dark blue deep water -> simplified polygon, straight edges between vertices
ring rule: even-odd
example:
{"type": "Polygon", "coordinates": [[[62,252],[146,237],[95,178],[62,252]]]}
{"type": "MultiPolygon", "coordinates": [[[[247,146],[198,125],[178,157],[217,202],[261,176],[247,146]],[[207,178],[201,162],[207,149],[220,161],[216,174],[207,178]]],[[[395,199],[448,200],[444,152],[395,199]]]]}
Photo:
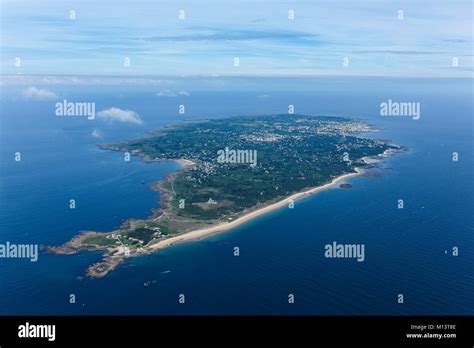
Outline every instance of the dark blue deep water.
{"type": "Polygon", "coordinates": [[[0,314],[336,314],[390,314],[474,314],[473,113],[472,80],[348,79],[256,79],[229,89],[200,87],[198,83],[190,83],[190,97],[159,98],[154,95],[159,89],[151,87],[117,87],[45,86],[71,101],[96,101],[97,111],[114,106],[139,112],[144,125],[107,123],[103,121],[54,117],[54,102],[26,102],[16,97],[21,87],[2,87],[0,126],[1,145],[0,190],[0,242],[52,244],[62,244],[83,229],[111,231],[128,218],[144,218],[157,206],[158,194],[150,189],[150,184],[180,167],[175,163],[144,163],[134,157],[130,163],[122,161],[122,154],[101,150],[95,145],[139,136],[164,125],[190,119],[245,114],[285,113],[289,104],[294,104],[297,113],[341,115],[361,118],[384,130],[369,136],[390,140],[411,150],[386,159],[381,168],[373,170],[383,176],[351,178],[352,190],[333,188],[296,203],[295,209],[282,209],[226,233],[198,241],[180,244],[153,255],[131,259],[103,279],[81,278],[87,266],[101,257],[97,252],[68,256],[41,255],[36,264],[24,259],[0,259],[0,314]],[[379,103],[389,100],[421,102],[421,120],[406,118],[384,118],[379,115],[379,103]],[[324,245],[332,242],[365,244],[365,261],[324,258],[324,245]],[[186,116],[178,115],[176,106],[186,103],[186,116]],[[70,198],[76,199],[77,208],[71,211],[67,206],[70,198]],[[23,153],[21,163],[12,160],[16,151],[23,153]],[[186,304],[178,304],[179,293],[186,294],[186,304]],[[405,209],[397,209],[397,199],[404,199],[405,209]],[[451,256],[453,246],[459,247],[459,257],[451,256]],[[397,294],[404,294],[405,304],[397,303],[397,294]],[[240,257],[233,256],[233,246],[240,247],[240,257]],[[95,128],[102,133],[101,139],[91,136],[95,128]],[[288,304],[289,293],[295,294],[295,304],[288,304]],[[459,161],[452,162],[452,152],[459,152],[459,161]],[[68,302],[71,293],[76,295],[75,305],[68,302]],[[151,286],[144,287],[144,282],[155,280],[151,286]]]}

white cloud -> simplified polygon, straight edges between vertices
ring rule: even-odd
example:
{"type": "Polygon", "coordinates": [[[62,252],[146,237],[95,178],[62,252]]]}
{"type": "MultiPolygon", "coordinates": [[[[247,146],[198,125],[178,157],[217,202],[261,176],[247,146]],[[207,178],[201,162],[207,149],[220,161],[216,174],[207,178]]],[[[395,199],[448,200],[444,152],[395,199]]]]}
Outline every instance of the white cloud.
{"type": "Polygon", "coordinates": [[[261,94],[263,95],[256,96],[260,99],[265,99],[270,98],[270,95],[266,94],[261,94]]]}
{"type": "Polygon", "coordinates": [[[142,124],[143,122],[140,117],[138,113],[130,110],[123,110],[119,108],[113,107],[108,109],[100,111],[97,115],[101,118],[111,121],[115,121],[125,123],[129,123],[142,124]]]}
{"type": "Polygon", "coordinates": [[[159,97],[168,97],[187,96],[191,96],[189,95],[191,94],[186,91],[182,91],[176,92],[169,90],[164,90],[157,93],[155,94],[159,97]]]}
{"type": "Polygon", "coordinates": [[[56,76],[50,75],[41,76],[31,75],[3,75],[0,82],[0,86],[5,85],[33,85],[37,84],[42,85],[95,85],[112,86],[121,85],[119,86],[127,85],[134,86],[138,85],[151,86],[164,86],[176,84],[176,81],[171,79],[149,78],[119,77],[114,76],[106,77],[79,76],[69,75],[56,76]]]}
{"type": "Polygon", "coordinates": [[[32,86],[25,89],[21,92],[23,97],[27,99],[36,100],[52,100],[57,98],[56,94],[48,90],[44,89],[40,89],[32,86]]]}

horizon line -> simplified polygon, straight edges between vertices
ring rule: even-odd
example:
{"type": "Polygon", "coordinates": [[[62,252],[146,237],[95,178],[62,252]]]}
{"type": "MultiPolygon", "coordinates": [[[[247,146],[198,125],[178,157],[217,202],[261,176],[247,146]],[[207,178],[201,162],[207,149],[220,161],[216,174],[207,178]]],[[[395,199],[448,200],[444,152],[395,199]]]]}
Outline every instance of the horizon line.
{"type": "Polygon", "coordinates": [[[352,78],[393,78],[416,79],[474,79],[474,73],[469,76],[443,76],[421,75],[416,76],[412,75],[398,75],[362,74],[135,74],[137,75],[125,74],[70,74],[40,73],[30,73],[26,74],[18,73],[0,73],[0,76],[5,77],[70,77],[93,78],[241,78],[239,77],[248,78],[307,78],[330,77],[335,77],[339,78],[343,77],[352,78]]]}

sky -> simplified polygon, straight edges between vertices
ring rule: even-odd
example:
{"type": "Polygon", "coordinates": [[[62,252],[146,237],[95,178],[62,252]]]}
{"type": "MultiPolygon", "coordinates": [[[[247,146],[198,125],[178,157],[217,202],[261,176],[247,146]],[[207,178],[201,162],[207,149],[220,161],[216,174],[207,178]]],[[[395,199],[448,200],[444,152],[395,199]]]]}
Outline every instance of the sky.
{"type": "Polygon", "coordinates": [[[473,77],[473,1],[441,0],[429,0],[386,1],[382,0],[282,1],[235,0],[169,1],[126,1],[120,0],[106,1],[1,0],[1,74],[6,75],[24,75],[157,76],[360,76],[431,77],[473,77]]]}

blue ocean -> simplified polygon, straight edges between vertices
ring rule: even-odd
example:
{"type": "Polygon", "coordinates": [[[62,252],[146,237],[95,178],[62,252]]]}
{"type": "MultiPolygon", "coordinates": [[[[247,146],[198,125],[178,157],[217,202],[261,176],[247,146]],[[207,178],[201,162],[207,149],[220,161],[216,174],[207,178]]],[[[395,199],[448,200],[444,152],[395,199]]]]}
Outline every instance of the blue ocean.
{"type": "Polygon", "coordinates": [[[97,145],[141,136],[166,125],[207,118],[287,112],[289,103],[294,105],[296,114],[337,115],[363,119],[381,131],[366,136],[389,140],[409,150],[385,159],[379,168],[371,169],[376,175],[349,178],[352,189],[331,188],[295,203],[295,208],[278,210],[228,232],[197,241],[182,243],[148,256],[131,258],[103,279],[91,279],[84,276],[86,267],[102,258],[98,251],[60,257],[42,251],[36,263],[25,259],[0,259],[0,315],[113,315],[120,314],[143,315],[294,315],[474,315],[473,88],[472,79],[329,78],[236,78],[229,83],[201,84],[199,80],[176,82],[187,87],[190,96],[158,97],[154,86],[50,86],[63,100],[96,102],[97,111],[113,106],[137,112],[143,120],[143,125],[112,123],[97,119],[54,117],[54,102],[22,100],[16,97],[21,86],[2,86],[0,128],[0,243],[35,243],[46,246],[62,244],[82,230],[111,231],[129,218],[145,218],[158,206],[159,196],[149,185],[181,167],[173,162],[145,163],[136,158],[124,163],[122,154],[100,149],[97,145]],[[324,258],[324,246],[334,241],[341,243],[361,243],[365,245],[365,261],[324,258]],[[380,103],[388,101],[420,102],[421,118],[380,116],[380,103]],[[178,114],[178,104],[186,104],[186,114],[178,114]],[[178,302],[179,293],[187,296],[184,305],[178,302]],[[69,199],[76,200],[76,209],[69,209],[69,199]],[[21,152],[21,162],[14,161],[15,152],[21,152]],[[405,201],[403,210],[396,207],[399,199],[405,201]],[[240,247],[240,257],[233,254],[234,246],[240,247]],[[294,294],[294,303],[288,303],[288,294],[294,294]],[[398,294],[403,294],[404,302],[398,303],[398,294]],[[70,294],[75,294],[75,303],[70,303],[70,294]],[[453,152],[458,153],[458,161],[453,161],[453,152]],[[458,248],[458,256],[453,255],[453,247],[458,248]]]}

